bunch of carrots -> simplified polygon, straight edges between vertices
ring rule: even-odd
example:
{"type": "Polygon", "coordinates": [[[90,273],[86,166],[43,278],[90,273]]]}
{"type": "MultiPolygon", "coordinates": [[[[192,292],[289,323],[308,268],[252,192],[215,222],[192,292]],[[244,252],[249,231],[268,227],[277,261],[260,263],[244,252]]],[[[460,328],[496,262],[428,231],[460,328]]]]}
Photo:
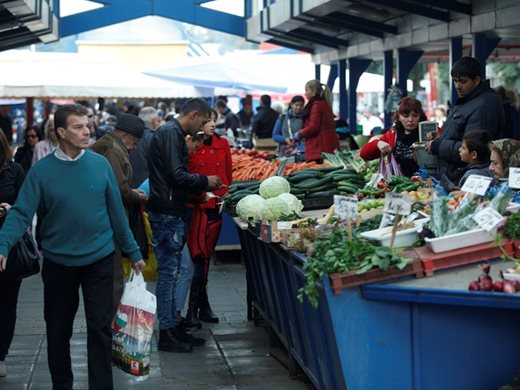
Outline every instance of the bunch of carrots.
{"type": "MultiPolygon", "coordinates": [[[[232,155],[233,175],[233,181],[240,181],[263,180],[274,175],[278,169],[279,165],[279,161],[276,160],[270,161],[260,158],[243,154],[239,154],[235,155],[232,155]]],[[[282,175],[286,175],[300,170],[310,168],[317,168],[325,166],[324,164],[319,164],[315,162],[306,162],[302,163],[293,163],[287,164],[282,175]]]]}

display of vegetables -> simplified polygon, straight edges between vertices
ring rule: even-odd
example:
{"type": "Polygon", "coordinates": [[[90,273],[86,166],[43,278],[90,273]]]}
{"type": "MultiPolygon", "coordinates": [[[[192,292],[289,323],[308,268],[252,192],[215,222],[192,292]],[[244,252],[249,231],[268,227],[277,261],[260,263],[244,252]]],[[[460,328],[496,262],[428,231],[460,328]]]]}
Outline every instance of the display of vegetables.
{"type": "Polygon", "coordinates": [[[509,280],[505,279],[502,272],[499,273],[500,279],[494,282],[490,274],[490,264],[486,264],[481,266],[482,272],[479,276],[477,280],[470,282],[468,286],[468,290],[473,291],[502,292],[511,294],[520,291],[520,281],[516,280],[509,280]]]}
{"type": "Polygon", "coordinates": [[[331,273],[340,272],[357,271],[357,274],[362,274],[373,268],[378,268],[382,270],[387,270],[391,266],[395,266],[400,269],[404,268],[410,260],[401,256],[393,250],[387,247],[376,247],[371,242],[355,237],[351,241],[347,229],[339,227],[331,232],[324,232],[314,241],[312,253],[307,259],[303,267],[303,271],[306,279],[305,285],[298,292],[298,298],[301,302],[305,296],[314,308],[318,306],[318,291],[316,284],[326,275],[331,273]]]}

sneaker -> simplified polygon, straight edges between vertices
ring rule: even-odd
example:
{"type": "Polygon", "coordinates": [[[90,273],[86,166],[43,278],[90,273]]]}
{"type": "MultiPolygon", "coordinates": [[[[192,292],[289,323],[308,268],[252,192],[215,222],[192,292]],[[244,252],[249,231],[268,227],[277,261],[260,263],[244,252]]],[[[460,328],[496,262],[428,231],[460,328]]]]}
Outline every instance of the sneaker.
{"type": "Polygon", "coordinates": [[[7,373],[5,363],[4,361],[0,361],[0,377],[6,377],[7,373]]]}
{"type": "Polygon", "coordinates": [[[180,352],[178,353],[192,352],[193,349],[192,344],[183,342],[176,337],[172,332],[170,328],[166,330],[160,330],[159,336],[158,349],[159,351],[172,352],[180,352]]]}
{"type": "Polygon", "coordinates": [[[189,343],[193,345],[194,346],[202,346],[206,341],[206,339],[199,337],[194,337],[194,336],[190,334],[185,332],[182,326],[178,325],[172,329],[172,332],[176,338],[185,343],[189,343]]]}

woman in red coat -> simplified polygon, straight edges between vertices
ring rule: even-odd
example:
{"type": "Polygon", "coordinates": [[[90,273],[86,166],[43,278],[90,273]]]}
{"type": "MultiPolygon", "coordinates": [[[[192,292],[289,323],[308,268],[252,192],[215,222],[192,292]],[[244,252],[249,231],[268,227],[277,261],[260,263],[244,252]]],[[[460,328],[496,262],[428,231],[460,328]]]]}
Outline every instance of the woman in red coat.
{"type": "Polygon", "coordinates": [[[397,110],[393,116],[394,126],[390,129],[386,131],[380,139],[375,139],[363,146],[360,152],[360,156],[365,160],[372,160],[380,158],[381,154],[387,154],[392,153],[400,166],[402,174],[409,177],[412,176],[417,172],[419,168],[414,158],[413,153],[412,144],[419,141],[418,126],[419,122],[427,120],[420,101],[410,97],[403,97],[400,102],[397,110]]]}
{"type": "Polygon", "coordinates": [[[303,111],[302,117],[303,121],[303,128],[294,135],[295,140],[305,139],[305,161],[322,161],[321,152],[331,153],[335,150],[340,148],[339,140],[335,130],[335,123],[332,108],[331,92],[329,88],[318,80],[309,80],[305,86],[305,92],[308,102],[303,111]]]}
{"type": "Polygon", "coordinates": [[[194,272],[191,284],[189,300],[189,307],[186,319],[187,326],[201,328],[200,321],[217,323],[219,319],[212,311],[208,301],[207,288],[209,264],[210,259],[214,252],[222,224],[222,219],[219,209],[220,198],[228,192],[227,187],[232,183],[232,162],[230,148],[227,140],[215,134],[217,114],[212,108],[211,120],[204,125],[204,138],[200,147],[189,156],[188,167],[188,172],[206,175],[218,175],[226,187],[212,192],[217,197],[209,197],[205,192],[201,198],[201,202],[189,206],[194,208],[187,235],[187,243],[194,265],[194,272]]]}

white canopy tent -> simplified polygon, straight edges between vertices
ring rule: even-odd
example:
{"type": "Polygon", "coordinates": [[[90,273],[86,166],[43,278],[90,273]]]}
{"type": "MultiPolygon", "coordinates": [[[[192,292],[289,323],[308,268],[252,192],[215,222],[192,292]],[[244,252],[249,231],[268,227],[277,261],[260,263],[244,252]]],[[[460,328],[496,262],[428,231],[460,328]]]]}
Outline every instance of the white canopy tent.
{"type": "Polygon", "coordinates": [[[72,99],[101,97],[108,98],[163,98],[211,96],[216,92],[210,88],[200,88],[157,79],[134,70],[127,69],[122,65],[104,62],[99,59],[86,58],[75,53],[56,53],[17,51],[7,51],[0,54],[0,97],[12,98],[27,97],[50,98],[74,98],[72,99]]]}

